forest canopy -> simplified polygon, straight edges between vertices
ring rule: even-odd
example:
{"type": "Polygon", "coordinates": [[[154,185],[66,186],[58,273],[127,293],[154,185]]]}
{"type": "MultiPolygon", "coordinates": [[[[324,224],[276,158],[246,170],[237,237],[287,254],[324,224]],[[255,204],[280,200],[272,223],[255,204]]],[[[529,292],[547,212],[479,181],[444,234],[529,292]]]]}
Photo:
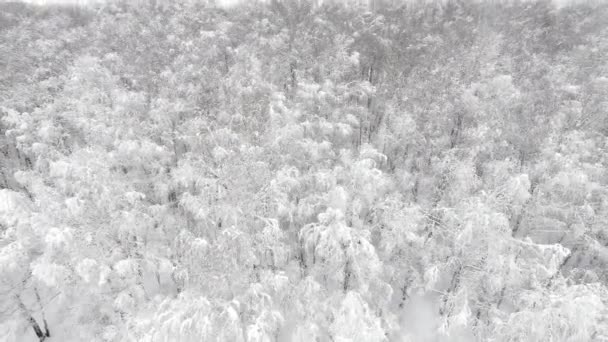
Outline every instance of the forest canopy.
{"type": "Polygon", "coordinates": [[[558,7],[551,1],[373,1],[369,7],[328,1],[277,0],[218,7],[213,1],[110,1],[94,6],[38,6],[15,2],[0,3],[0,326],[2,341],[608,341],[608,2],[584,2],[558,7]]]}

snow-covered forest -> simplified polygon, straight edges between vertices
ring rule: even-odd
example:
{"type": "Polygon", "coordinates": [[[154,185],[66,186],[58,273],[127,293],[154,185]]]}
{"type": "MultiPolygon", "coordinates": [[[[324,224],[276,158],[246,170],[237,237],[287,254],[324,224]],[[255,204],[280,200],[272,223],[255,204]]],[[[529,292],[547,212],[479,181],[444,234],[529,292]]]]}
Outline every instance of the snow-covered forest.
{"type": "Polygon", "coordinates": [[[337,342],[410,341],[608,341],[608,2],[579,2],[558,8],[553,1],[372,1],[370,6],[303,0],[246,1],[228,8],[202,1],[110,1],[94,6],[39,6],[16,2],[0,2],[0,342],[120,341],[337,342]]]}

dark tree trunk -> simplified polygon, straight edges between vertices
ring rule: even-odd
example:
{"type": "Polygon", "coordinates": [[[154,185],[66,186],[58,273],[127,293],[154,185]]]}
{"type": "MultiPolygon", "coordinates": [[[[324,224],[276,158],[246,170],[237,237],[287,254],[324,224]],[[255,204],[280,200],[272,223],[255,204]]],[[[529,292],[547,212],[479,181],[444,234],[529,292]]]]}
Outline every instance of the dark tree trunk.
{"type": "Polygon", "coordinates": [[[36,320],[31,314],[29,310],[27,309],[19,296],[15,296],[19,307],[22,311],[34,331],[40,342],[46,341],[46,338],[50,337],[50,332],[46,321],[43,317],[44,331],[40,326],[36,320]]]}

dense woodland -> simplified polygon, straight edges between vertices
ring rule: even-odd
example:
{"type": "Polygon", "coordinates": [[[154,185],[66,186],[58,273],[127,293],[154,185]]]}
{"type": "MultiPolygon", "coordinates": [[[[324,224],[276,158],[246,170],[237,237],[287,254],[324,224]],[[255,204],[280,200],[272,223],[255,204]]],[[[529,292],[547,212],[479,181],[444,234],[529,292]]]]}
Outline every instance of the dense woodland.
{"type": "Polygon", "coordinates": [[[112,1],[96,7],[38,6],[0,2],[0,341],[338,341],[608,341],[608,2],[591,2],[557,8],[551,1],[481,1],[376,2],[370,7],[296,0],[278,0],[220,8],[210,1],[112,1]]]}

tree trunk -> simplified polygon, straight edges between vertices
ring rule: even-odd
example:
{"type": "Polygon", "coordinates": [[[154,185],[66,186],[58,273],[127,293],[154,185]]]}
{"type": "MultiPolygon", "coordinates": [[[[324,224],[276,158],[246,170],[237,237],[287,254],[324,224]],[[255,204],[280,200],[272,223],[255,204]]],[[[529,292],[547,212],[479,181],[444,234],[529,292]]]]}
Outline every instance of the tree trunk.
{"type": "Polygon", "coordinates": [[[31,326],[39,340],[41,342],[45,341],[47,337],[50,337],[50,332],[47,323],[45,319],[43,319],[44,325],[44,332],[36,320],[31,314],[29,310],[27,309],[19,296],[15,296],[19,307],[22,311],[26,318],[28,322],[31,326]]]}
{"type": "Polygon", "coordinates": [[[458,266],[451,280],[450,285],[450,286],[446,292],[446,295],[443,300],[442,306],[439,313],[443,316],[444,314],[448,316],[449,317],[451,313],[451,310],[449,310],[448,305],[448,299],[449,301],[448,295],[455,292],[458,288],[459,287],[462,270],[462,266],[458,266]]]}

